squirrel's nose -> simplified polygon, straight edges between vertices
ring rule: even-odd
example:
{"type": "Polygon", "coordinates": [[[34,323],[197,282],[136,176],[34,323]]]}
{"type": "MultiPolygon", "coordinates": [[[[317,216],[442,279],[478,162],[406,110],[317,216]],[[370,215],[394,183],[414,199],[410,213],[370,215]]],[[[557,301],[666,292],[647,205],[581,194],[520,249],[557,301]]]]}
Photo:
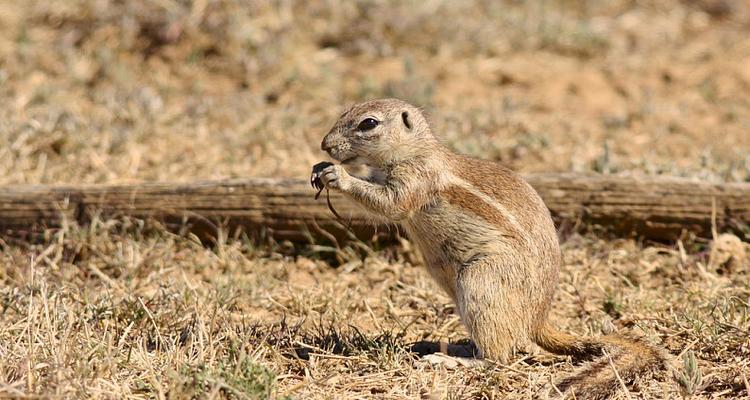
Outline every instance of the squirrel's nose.
{"type": "Polygon", "coordinates": [[[328,152],[333,146],[327,143],[327,136],[322,140],[321,145],[321,150],[328,152]]]}

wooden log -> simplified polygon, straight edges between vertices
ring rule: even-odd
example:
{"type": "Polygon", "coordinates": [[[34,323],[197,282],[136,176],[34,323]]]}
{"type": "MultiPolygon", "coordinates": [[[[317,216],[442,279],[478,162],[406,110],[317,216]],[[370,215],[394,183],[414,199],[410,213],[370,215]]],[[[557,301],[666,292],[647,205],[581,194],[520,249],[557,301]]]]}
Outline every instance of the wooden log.
{"type": "MultiPolygon", "coordinates": [[[[86,224],[95,216],[114,218],[125,216],[140,219],[156,219],[176,228],[189,229],[201,236],[215,234],[217,225],[231,229],[240,228],[253,235],[270,235],[278,239],[307,240],[313,237],[329,237],[324,231],[340,238],[346,233],[327,207],[324,192],[317,201],[313,199],[315,191],[303,180],[250,178],[232,180],[185,183],[151,183],[130,185],[44,186],[6,186],[0,188],[0,231],[8,236],[61,227],[66,223],[86,224]]],[[[672,240],[689,231],[702,236],[711,236],[712,214],[719,230],[740,231],[750,225],[750,183],[717,184],[665,177],[642,179],[603,175],[589,176],[570,174],[532,174],[525,177],[544,199],[558,224],[590,226],[594,223],[617,235],[637,235],[649,239],[672,240]]],[[[331,202],[358,237],[369,238],[377,228],[386,237],[396,232],[393,228],[374,227],[363,212],[343,197],[331,191],[331,202]]]]}

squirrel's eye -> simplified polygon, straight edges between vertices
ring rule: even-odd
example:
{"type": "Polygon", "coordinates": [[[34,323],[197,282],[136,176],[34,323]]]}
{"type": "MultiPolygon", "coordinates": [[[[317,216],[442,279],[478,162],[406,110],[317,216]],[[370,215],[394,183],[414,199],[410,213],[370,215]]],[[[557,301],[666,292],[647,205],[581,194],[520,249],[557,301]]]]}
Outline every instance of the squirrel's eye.
{"type": "Polygon", "coordinates": [[[363,120],[362,120],[357,127],[358,132],[359,131],[368,131],[374,129],[379,123],[380,122],[372,118],[367,118],[363,120]]]}

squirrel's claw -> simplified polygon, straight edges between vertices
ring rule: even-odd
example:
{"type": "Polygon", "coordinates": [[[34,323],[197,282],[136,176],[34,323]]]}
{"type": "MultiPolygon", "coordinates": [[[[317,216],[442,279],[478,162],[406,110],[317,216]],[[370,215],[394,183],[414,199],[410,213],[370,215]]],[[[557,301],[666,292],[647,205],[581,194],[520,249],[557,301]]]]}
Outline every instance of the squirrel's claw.
{"type": "Polygon", "coordinates": [[[325,186],[321,179],[321,175],[325,169],[333,164],[329,162],[324,161],[317,164],[313,166],[310,181],[312,187],[318,190],[315,196],[316,200],[322,191],[325,187],[325,186]]]}

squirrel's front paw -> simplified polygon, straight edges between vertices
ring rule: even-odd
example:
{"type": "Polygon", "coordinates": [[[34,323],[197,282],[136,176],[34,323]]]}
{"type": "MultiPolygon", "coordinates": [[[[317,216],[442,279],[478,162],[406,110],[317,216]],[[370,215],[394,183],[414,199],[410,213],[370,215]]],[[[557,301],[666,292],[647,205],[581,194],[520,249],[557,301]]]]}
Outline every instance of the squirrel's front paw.
{"type": "Polygon", "coordinates": [[[337,165],[326,162],[322,162],[314,165],[311,177],[311,184],[318,189],[325,187],[331,189],[342,189],[342,186],[348,176],[348,174],[341,165],[337,165]]]}

